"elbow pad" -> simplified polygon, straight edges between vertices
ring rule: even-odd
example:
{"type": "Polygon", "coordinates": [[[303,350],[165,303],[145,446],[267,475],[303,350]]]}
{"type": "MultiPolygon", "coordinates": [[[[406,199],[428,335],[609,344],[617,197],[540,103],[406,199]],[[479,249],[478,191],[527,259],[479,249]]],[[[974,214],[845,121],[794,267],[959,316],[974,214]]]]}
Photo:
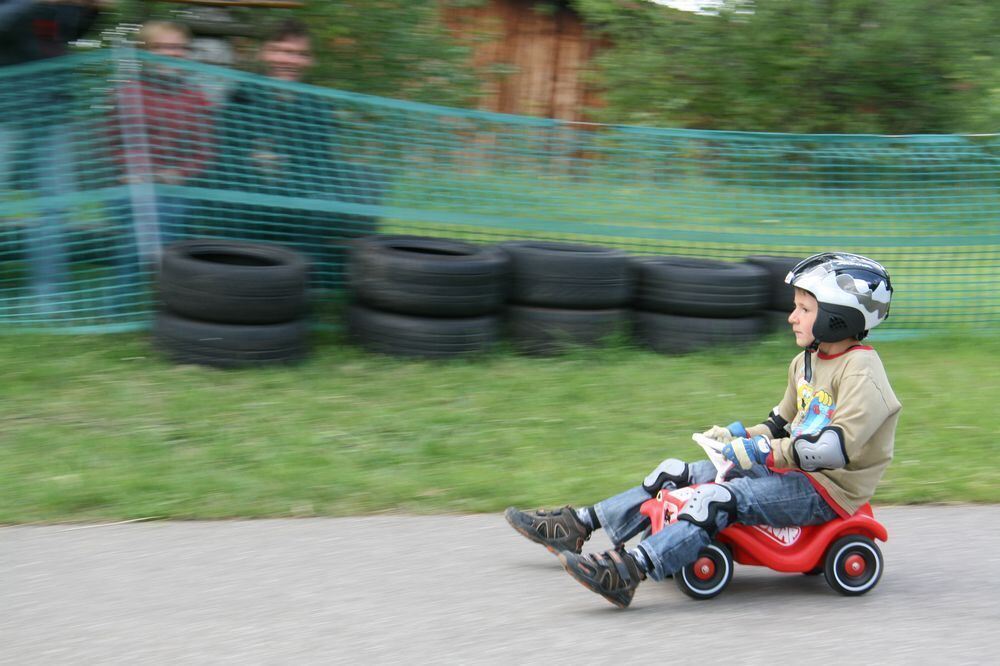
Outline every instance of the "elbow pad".
{"type": "Polygon", "coordinates": [[[849,462],[844,442],[843,433],[840,428],[833,426],[827,426],[815,434],[800,436],[793,441],[793,453],[797,466],[804,471],[810,471],[838,469],[845,467],[849,462]]]}

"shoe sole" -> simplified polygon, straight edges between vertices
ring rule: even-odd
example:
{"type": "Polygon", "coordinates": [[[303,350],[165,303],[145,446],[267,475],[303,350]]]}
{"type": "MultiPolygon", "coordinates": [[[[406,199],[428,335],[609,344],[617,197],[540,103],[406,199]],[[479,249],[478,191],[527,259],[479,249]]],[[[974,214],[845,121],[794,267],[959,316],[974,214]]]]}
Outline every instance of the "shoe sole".
{"type": "Polygon", "coordinates": [[[596,593],[618,608],[625,609],[630,605],[631,599],[628,602],[624,603],[609,596],[601,590],[593,586],[588,579],[578,576],[571,566],[568,560],[564,554],[560,551],[557,555],[565,570],[570,576],[584,587],[592,592],[596,593]]]}

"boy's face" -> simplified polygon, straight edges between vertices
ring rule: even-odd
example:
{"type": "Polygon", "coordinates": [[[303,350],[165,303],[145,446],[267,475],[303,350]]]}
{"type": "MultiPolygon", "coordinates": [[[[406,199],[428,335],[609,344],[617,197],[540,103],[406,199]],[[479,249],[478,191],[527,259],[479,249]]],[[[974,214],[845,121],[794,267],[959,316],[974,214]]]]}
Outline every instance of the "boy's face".
{"type": "Polygon", "coordinates": [[[185,34],[170,30],[161,30],[151,36],[145,46],[148,51],[157,55],[179,58],[186,58],[188,54],[189,42],[185,34]]]}
{"type": "Polygon", "coordinates": [[[815,298],[809,293],[796,287],[794,298],[794,308],[788,318],[798,347],[807,348],[814,341],[813,332],[813,326],[816,320],[818,311],[818,304],[815,298]]]}
{"type": "Polygon", "coordinates": [[[286,81],[300,81],[313,62],[309,37],[289,37],[284,39],[267,42],[261,47],[260,58],[264,66],[267,76],[286,81]]]}

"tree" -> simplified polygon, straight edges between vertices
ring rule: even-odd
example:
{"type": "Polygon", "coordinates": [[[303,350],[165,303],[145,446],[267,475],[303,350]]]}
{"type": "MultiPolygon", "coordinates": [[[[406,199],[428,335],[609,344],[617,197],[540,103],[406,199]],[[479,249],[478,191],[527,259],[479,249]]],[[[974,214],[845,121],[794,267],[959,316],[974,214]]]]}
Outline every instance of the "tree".
{"type": "Polygon", "coordinates": [[[601,112],[606,121],[672,126],[758,131],[916,133],[994,131],[1000,118],[996,103],[1000,90],[1000,56],[995,38],[1000,22],[1000,8],[996,4],[965,0],[942,3],[932,0],[727,0],[717,14],[699,15],[632,0],[574,0],[577,8],[595,28],[605,33],[614,45],[597,59],[597,77],[606,92],[607,107],[601,112]]]}
{"type": "Polygon", "coordinates": [[[317,83],[364,93],[456,106],[474,105],[479,86],[471,65],[471,52],[450,36],[441,22],[439,3],[434,0],[309,0],[302,14],[307,17],[315,32],[319,59],[314,78],[317,83]]]}

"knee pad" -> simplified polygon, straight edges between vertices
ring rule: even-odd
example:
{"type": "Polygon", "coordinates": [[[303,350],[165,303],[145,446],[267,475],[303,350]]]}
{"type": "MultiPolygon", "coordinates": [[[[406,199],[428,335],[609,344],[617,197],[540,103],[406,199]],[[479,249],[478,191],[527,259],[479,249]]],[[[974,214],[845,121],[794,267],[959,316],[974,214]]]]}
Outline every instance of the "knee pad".
{"type": "Polygon", "coordinates": [[[711,483],[702,485],[697,488],[692,496],[678,513],[677,519],[690,522],[705,530],[712,536],[718,531],[717,518],[720,512],[726,515],[731,522],[735,516],[736,510],[736,500],[730,489],[722,484],[711,483]]]}
{"type": "Polygon", "coordinates": [[[665,460],[644,479],[642,486],[650,496],[655,496],[666,483],[672,483],[675,488],[684,487],[690,484],[689,469],[688,464],[678,459],[671,458],[665,460]]]}

